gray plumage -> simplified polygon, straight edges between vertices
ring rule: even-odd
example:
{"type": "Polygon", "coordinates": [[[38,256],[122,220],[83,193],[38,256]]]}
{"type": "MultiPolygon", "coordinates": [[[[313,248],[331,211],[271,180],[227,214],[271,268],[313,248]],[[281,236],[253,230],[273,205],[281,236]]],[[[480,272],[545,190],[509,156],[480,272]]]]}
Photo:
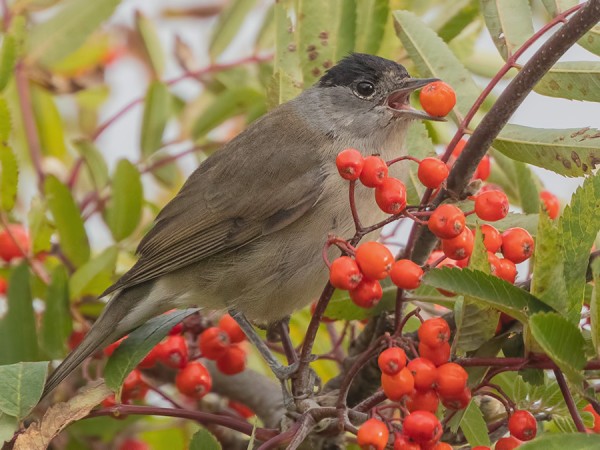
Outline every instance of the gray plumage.
{"type": "MultiPolygon", "coordinates": [[[[139,261],[102,295],[111,300],[81,344],[52,374],[46,385],[45,395],[54,388],[89,355],[126,334],[152,317],[173,308],[195,305],[212,310],[235,308],[253,322],[272,323],[307,305],[317,297],[327,280],[327,271],[320,254],[329,233],[351,238],[354,226],[348,202],[348,183],[339,177],[335,164],[336,154],[348,147],[358,148],[364,155],[377,154],[386,159],[402,156],[405,133],[410,119],[430,117],[407,107],[409,92],[431,81],[411,79],[403,67],[391,61],[368,55],[354,54],[333,67],[316,85],[265,115],[198,167],[172,201],[159,213],[154,225],[138,246],[139,261]],[[359,94],[360,82],[373,84],[374,94],[366,96],[359,94]]],[[[361,220],[367,224],[379,221],[384,217],[375,204],[373,191],[357,184],[356,201],[361,220]]]]}

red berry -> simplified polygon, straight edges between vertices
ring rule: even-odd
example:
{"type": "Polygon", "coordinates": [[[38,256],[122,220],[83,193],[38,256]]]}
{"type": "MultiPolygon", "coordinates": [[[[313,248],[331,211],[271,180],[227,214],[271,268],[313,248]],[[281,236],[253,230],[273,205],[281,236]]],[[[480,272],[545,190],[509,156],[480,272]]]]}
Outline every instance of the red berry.
{"type": "Polygon", "coordinates": [[[517,448],[521,445],[521,441],[512,436],[508,436],[510,437],[504,437],[499,439],[496,443],[494,449],[497,450],[513,450],[517,448]]]}
{"type": "Polygon", "coordinates": [[[188,362],[188,348],[186,340],[182,335],[175,335],[173,336],[168,336],[165,341],[160,344],[157,353],[157,360],[166,366],[176,369],[180,369],[186,366],[188,362]]]}
{"type": "Polygon", "coordinates": [[[528,441],[533,439],[537,433],[537,422],[534,416],[529,411],[523,410],[517,410],[509,417],[508,423],[509,433],[516,438],[522,441],[528,441]]]}
{"type": "Polygon", "coordinates": [[[470,402],[472,397],[471,391],[468,387],[465,387],[462,392],[457,395],[453,396],[445,397],[441,398],[442,403],[445,407],[449,409],[460,410],[466,408],[470,402]]]}
{"type": "Polygon", "coordinates": [[[504,258],[500,258],[495,274],[497,276],[512,284],[515,282],[517,274],[517,270],[516,266],[513,262],[508,259],[504,258]]]}
{"type": "Polygon", "coordinates": [[[69,337],[67,343],[68,349],[73,350],[79,346],[85,336],[86,332],[85,334],[83,331],[72,331],[72,332],[69,337]]]}
{"type": "Polygon", "coordinates": [[[113,354],[116,349],[127,336],[125,336],[117,341],[105,347],[103,351],[105,355],[109,357],[113,354]]]}
{"type": "Polygon", "coordinates": [[[424,110],[430,115],[439,117],[446,116],[456,104],[456,94],[450,85],[442,81],[436,81],[426,86],[421,90],[419,98],[421,104],[424,110]]]}
{"type": "Polygon", "coordinates": [[[397,214],[403,211],[406,206],[406,186],[399,180],[393,177],[389,177],[384,179],[380,185],[375,188],[375,200],[380,209],[386,213],[391,214],[397,214]]]}
{"type": "Polygon", "coordinates": [[[403,425],[403,433],[410,438],[419,443],[428,443],[437,441],[441,437],[443,430],[441,423],[433,413],[426,411],[415,411],[405,417],[403,425]]]}
{"type": "Polygon", "coordinates": [[[7,229],[12,233],[12,238],[9,234],[6,229],[0,230],[0,259],[9,262],[16,258],[24,257],[29,251],[30,247],[30,241],[28,233],[22,225],[18,224],[10,224],[7,229]],[[25,253],[25,254],[20,250],[19,245],[25,253]]]}
{"type": "Polygon", "coordinates": [[[490,266],[490,271],[492,275],[497,275],[501,270],[500,266],[501,266],[500,258],[493,253],[488,251],[487,256],[488,262],[490,266]]]}
{"type": "Polygon", "coordinates": [[[418,330],[418,336],[420,341],[432,348],[438,348],[449,341],[451,331],[447,322],[442,318],[439,317],[426,320],[423,322],[418,330]]]}
{"type": "Polygon", "coordinates": [[[432,389],[436,380],[437,372],[435,364],[427,358],[419,357],[410,361],[407,366],[414,378],[415,389],[419,391],[428,391],[432,389]]]}
{"type": "Polygon", "coordinates": [[[241,416],[246,419],[254,416],[255,414],[250,408],[243,404],[232,400],[228,400],[228,407],[233,410],[235,411],[241,416]]]}
{"type": "Polygon", "coordinates": [[[394,375],[388,375],[382,372],[381,379],[381,384],[383,391],[388,398],[393,401],[399,401],[406,395],[410,394],[414,388],[414,379],[409,369],[405,367],[394,375]]]}
{"type": "Polygon", "coordinates": [[[429,188],[436,189],[446,180],[449,174],[448,166],[438,158],[429,157],[424,159],[419,163],[417,175],[423,185],[429,188]]]}
{"type": "Polygon", "coordinates": [[[548,191],[542,191],[540,194],[540,198],[544,205],[546,211],[551,219],[555,219],[559,216],[560,210],[560,203],[558,199],[555,195],[548,191]]]}
{"type": "Polygon", "coordinates": [[[370,308],[376,306],[381,299],[383,292],[381,285],[378,280],[373,280],[364,278],[357,287],[349,292],[350,297],[354,304],[363,308],[370,308]]]}
{"type": "Polygon", "coordinates": [[[438,394],[443,398],[456,396],[463,392],[469,376],[463,367],[455,363],[446,363],[438,367],[437,366],[436,387],[438,394]]]}
{"type": "Polygon", "coordinates": [[[410,395],[406,403],[407,408],[411,413],[417,410],[421,410],[428,411],[434,413],[438,410],[439,400],[438,394],[433,390],[431,389],[426,391],[421,392],[414,390],[410,395]]]}
{"type": "Polygon", "coordinates": [[[530,234],[522,228],[509,228],[502,235],[503,242],[502,243],[502,252],[504,257],[516,264],[523,262],[532,256],[534,248],[534,241],[530,234]]]}
{"type": "Polygon", "coordinates": [[[500,250],[502,243],[502,238],[500,232],[494,227],[488,224],[482,224],[481,227],[481,232],[483,236],[484,245],[487,250],[488,251],[495,254],[500,250]]]}
{"type": "Polygon", "coordinates": [[[141,373],[138,369],[135,369],[128,374],[123,383],[122,390],[122,397],[124,402],[131,400],[138,400],[144,398],[148,390],[147,384],[143,381],[141,373]]]}
{"type": "Polygon", "coordinates": [[[422,358],[429,359],[434,365],[439,366],[447,362],[450,356],[451,350],[450,346],[448,342],[444,342],[440,347],[433,348],[427,345],[422,342],[420,342],[418,346],[419,353],[422,358]]]}
{"type": "Polygon", "coordinates": [[[227,375],[234,375],[243,371],[246,366],[246,353],[238,344],[233,344],[226,349],[223,355],[218,358],[216,362],[216,365],[219,371],[227,375]]]}
{"type": "Polygon", "coordinates": [[[377,156],[370,156],[364,159],[364,165],[360,177],[361,183],[365,186],[373,188],[380,186],[388,175],[388,166],[384,160],[377,156]]]}
{"type": "Polygon", "coordinates": [[[336,288],[346,290],[350,290],[356,288],[362,279],[363,275],[356,261],[348,256],[341,256],[333,261],[331,265],[329,279],[332,285],[336,288]]]}
{"type": "MultiPolygon", "coordinates": [[[[158,344],[150,350],[150,351],[138,365],[138,368],[143,369],[153,368],[161,355],[161,344],[158,344]]],[[[187,364],[187,357],[186,362],[187,364]]]]}
{"type": "Polygon", "coordinates": [[[393,283],[400,288],[408,290],[417,289],[420,285],[423,274],[424,273],[421,267],[417,264],[407,259],[403,259],[397,261],[393,264],[389,274],[393,283]]]}
{"type": "Polygon", "coordinates": [[[348,148],[339,153],[336,158],[336,165],[341,177],[347,180],[354,180],[358,179],[363,168],[364,160],[360,152],[356,149],[348,148]]]}
{"type": "Polygon", "coordinates": [[[592,414],[593,418],[593,426],[591,429],[587,429],[596,433],[600,433],[600,416],[595,410],[591,404],[587,404],[583,409],[583,410],[592,414]]]}
{"type": "Polygon", "coordinates": [[[472,231],[468,228],[464,228],[462,232],[456,237],[449,239],[442,239],[442,250],[448,258],[456,260],[462,260],[470,257],[472,253],[474,245],[474,239],[472,231]]]}
{"type": "Polygon", "coordinates": [[[478,179],[484,181],[490,176],[491,170],[491,164],[489,155],[485,155],[480,162],[477,167],[474,176],[473,174],[473,179],[478,179]]]}
{"type": "Polygon", "coordinates": [[[203,356],[208,359],[214,360],[218,359],[231,344],[228,334],[218,327],[209,327],[200,334],[198,344],[200,350],[203,356]]]}
{"type": "Polygon", "coordinates": [[[476,446],[471,449],[473,450],[491,450],[490,447],[486,446],[476,446]]]}
{"type": "Polygon", "coordinates": [[[463,230],[465,226],[465,217],[463,212],[456,206],[449,204],[443,204],[436,209],[429,218],[428,223],[429,230],[436,236],[443,239],[450,239],[459,235],[463,230]]]}
{"type": "Polygon", "coordinates": [[[480,219],[488,221],[497,221],[507,216],[509,209],[509,202],[505,193],[498,190],[494,190],[492,191],[488,191],[481,193],[475,197],[475,212],[480,219]]]}
{"type": "Polygon", "coordinates": [[[181,322],[172,327],[168,334],[171,335],[177,335],[182,333],[183,331],[183,323],[181,322]]]}
{"type": "Polygon", "coordinates": [[[357,437],[357,442],[361,449],[366,449],[384,450],[387,445],[389,437],[389,431],[385,423],[375,418],[371,418],[362,424],[358,430],[357,437]]]}
{"type": "Polygon", "coordinates": [[[6,294],[8,286],[7,280],[5,278],[1,277],[0,278],[0,295],[2,295],[6,294]]]}
{"type": "Polygon", "coordinates": [[[380,280],[387,277],[394,261],[394,256],[386,246],[377,242],[367,242],[360,245],[356,250],[355,258],[361,272],[367,277],[371,279],[380,280]]]}
{"type": "Polygon", "coordinates": [[[176,388],[183,394],[192,397],[196,399],[200,399],[206,395],[212,389],[212,379],[209,372],[204,365],[197,361],[193,361],[177,373],[175,380],[176,388]]]}
{"type": "Polygon", "coordinates": [[[410,440],[409,438],[399,433],[395,433],[394,444],[393,450],[421,450],[421,446],[420,444],[410,440]]]}
{"type": "Polygon", "coordinates": [[[119,445],[118,450],[150,450],[150,446],[146,443],[142,441],[137,439],[129,438],[122,442],[120,446],[119,445]]]}
{"type": "Polygon", "coordinates": [[[395,375],[406,366],[407,359],[405,351],[402,349],[397,347],[393,347],[385,350],[379,355],[378,360],[378,366],[382,372],[388,375],[395,375]]]}
{"type": "Polygon", "coordinates": [[[218,327],[225,331],[229,337],[230,343],[237,343],[242,342],[246,339],[246,335],[237,322],[230,314],[224,314],[220,319],[218,323],[218,327]]]}
{"type": "Polygon", "coordinates": [[[438,442],[432,449],[433,450],[453,450],[453,448],[450,444],[442,442],[438,442]]]}

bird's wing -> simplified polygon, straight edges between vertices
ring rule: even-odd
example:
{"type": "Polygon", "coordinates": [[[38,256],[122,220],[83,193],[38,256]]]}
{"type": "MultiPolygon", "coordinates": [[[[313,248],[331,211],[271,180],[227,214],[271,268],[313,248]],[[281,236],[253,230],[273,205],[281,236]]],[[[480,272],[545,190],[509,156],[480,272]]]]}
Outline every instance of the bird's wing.
{"type": "Polygon", "coordinates": [[[277,114],[268,114],[207,160],[191,175],[175,198],[160,212],[153,227],[143,239],[138,248],[139,260],[119,281],[105,291],[104,295],[151,280],[213,255],[240,247],[257,238],[281,229],[298,219],[316,203],[321,193],[324,176],[318,150],[318,140],[312,131],[297,127],[290,131],[289,125],[299,123],[291,108],[280,109],[277,114]]]}

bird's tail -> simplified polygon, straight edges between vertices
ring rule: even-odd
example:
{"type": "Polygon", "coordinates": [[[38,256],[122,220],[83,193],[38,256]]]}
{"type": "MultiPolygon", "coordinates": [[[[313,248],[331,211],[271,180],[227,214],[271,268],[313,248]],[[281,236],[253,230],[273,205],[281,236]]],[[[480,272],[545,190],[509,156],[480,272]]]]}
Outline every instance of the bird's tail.
{"type": "Polygon", "coordinates": [[[144,295],[136,295],[132,299],[130,294],[141,294],[134,289],[115,293],[100,316],[93,325],[78,347],[71,352],[50,375],[46,382],[42,398],[46,397],[53,390],[87,358],[100,349],[124,336],[150,318],[139,312],[133,316],[137,303],[143,299],[144,295]]]}

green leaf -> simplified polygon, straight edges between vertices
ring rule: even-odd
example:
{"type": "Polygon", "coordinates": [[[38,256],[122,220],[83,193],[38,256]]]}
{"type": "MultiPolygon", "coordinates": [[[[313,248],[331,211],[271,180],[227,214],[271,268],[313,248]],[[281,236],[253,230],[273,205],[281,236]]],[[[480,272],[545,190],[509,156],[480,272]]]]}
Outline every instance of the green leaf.
{"type": "Polygon", "coordinates": [[[11,78],[16,59],[16,42],[14,37],[10,34],[5,34],[3,40],[0,52],[0,92],[3,91],[11,78]]]}
{"type": "Polygon", "coordinates": [[[7,146],[4,142],[0,141],[0,209],[7,211],[11,211],[15,204],[17,194],[19,171],[17,160],[11,148],[7,146]]]}
{"type": "Polygon", "coordinates": [[[171,102],[171,96],[166,85],[158,81],[150,83],[147,91],[145,101],[140,140],[140,145],[143,157],[147,157],[162,147],[162,139],[165,127],[170,116],[171,102]]]}
{"type": "Polygon", "coordinates": [[[163,49],[154,24],[151,20],[139,11],[136,10],[135,15],[135,27],[141,39],[142,44],[151,67],[154,71],[154,75],[159,78],[163,75],[165,67],[165,58],[163,49]]]}
{"type": "Polygon", "coordinates": [[[201,429],[194,434],[190,442],[189,450],[221,450],[222,447],[215,437],[207,429],[201,429]]]}
{"type": "Polygon", "coordinates": [[[397,288],[390,283],[383,286],[383,295],[381,300],[375,307],[366,309],[355,305],[350,299],[348,292],[336,289],[329,303],[324,315],[329,318],[339,320],[361,320],[369,317],[373,317],[394,308],[397,288]]]}
{"type": "Polygon", "coordinates": [[[91,259],[83,265],[74,273],[69,281],[70,295],[70,299],[77,299],[85,295],[97,296],[110,286],[116,265],[118,253],[118,249],[115,245],[106,249],[99,255],[91,259]]]}
{"type": "MultiPolygon", "coordinates": [[[[419,121],[413,121],[409,127],[404,145],[405,148],[410,149],[410,154],[416,158],[421,159],[425,157],[435,155],[435,147],[429,136],[426,128],[423,122],[419,121]]],[[[422,197],[425,191],[425,188],[418,178],[417,172],[418,170],[418,165],[409,163],[407,171],[405,167],[400,168],[392,166],[391,171],[399,170],[396,176],[402,175],[401,177],[406,184],[407,192],[407,200],[409,204],[419,204],[422,197]]],[[[395,166],[401,166],[401,163],[395,166]]]]}
{"type": "Polygon", "coordinates": [[[50,222],[46,214],[48,209],[46,202],[37,197],[33,197],[31,203],[28,215],[29,231],[32,244],[32,248],[33,254],[51,250],[51,237],[54,232],[54,228],[50,222]]]}
{"type": "Polygon", "coordinates": [[[578,4],[578,0],[541,0],[544,6],[551,16],[555,16],[565,11],[578,4]]]}
{"type": "Polygon", "coordinates": [[[578,323],[580,315],[586,282],[586,275],[590,251],[600,228],[600,216],[597,212],[600,207],[600,176],[596,175],[585,179],[583,185],[576,190],[572,197],[571,202],[564,210],[559,220],[560,239],[563,247],[564,266],[567,270],[563,271],[567,290],[567,317],[574,323],[578,323]]]}
{"type": "Polygon", "coordinates": [[[8,415],[4,413],[0,412],[0,443],[8,441],[13,437],[14,433],[18,428],[18,422],[16,417],[8,415]]]}
{"type": "Polygon", "coordinates": [[[441,5],[442,9],[431,24],[431,26],[444,41],[448,43],[458,36],[468,26],[479,16],[479,0],[458,0],[460,1],[446,2],[441,5]]]}
{"type": "Polygon", "coordinates": [[[489,222],[483,221],[472,215],[467,216],[467,223],[469,227],[473,227],[477,225],[477,223],[486,223],[491,225],[498,229],[501,232],[509,228],[520,227],[525,229],[535,237],[537,230],[539,215],[537,214],[530,214],[512,213],[510,212],[504,219],[493,222],[489,222]]]}
{"type": "Polygon", "coordinates": [[[29,42],[30,46],[28,57],[29,61],[40,61],[47,65],[57,62],[81,46],[100,24],[110,17],[121,0],[114,0],[92,1],[86,0],[70,0],[65,2],[61,9],[48,20],[36,26],[31,30],[29,42]]]}
{"type": "Polygon", "coordinates": [[[85,139],[75,140],[74,143],[75,149],[77,150],[83,159],[88,173],[91,180],[96,189],[101,189],[108,183],[109,177],[108,168],[104,157],[98,148],[91,142],[85,139]]]}
{"type": "Polygon", "coordinates": [[[135,231],[141,219],[143,203],[143,190],[140,174],[138,170],[132,163],[125,159],[121,159],[118,163],[112,181],[112,193],[111,198],[106,206],[104,213],[104,218],[115,240],[120,241],[129,236],[135,231]]]}
{"type": "Polygon", "coordinates": [[[31,293],[29,268],[26,264],[22,264],[13,270],[8,282],[7,305],[8,310],[0,322],[0,340],[3,344],[0,348],[0,363],[9,364],[21,361],[35,361],[38,357],[38,350],[35,315],[32,303],[33,299],[31,293]]]}
{"type": "Polygon", "coordinates": [[[233,116],[240,114],[244,109],[264,101],[263,95],[253,88],[246,86],[230,89],[221,92],[197,119],[193,126],[192,133],[193,140],[197,140],[202,137],[211,130],[233,116]]]}
{"type": "Polygon", "coordinates": [[[511,124],[507,124],[493,144],[494,148],[513,159],[544,168],[569,177],[581,176],[585,174],[591,174],[596,165],[600,162],[600,130],[589,128],[556,130],[552,129],[540,129],[511,124]]]}
{"type": "Polygon", "coordinates": [[[594,285],[590,305],[590,318],[591,336],[595,351],[597,356],[600,356],[600,259],[595,259],[591,265],[593,276],[594,285]]]}
{"type": "Polygon", "coordinates": [[[537,93],[552,97],[564,98],[574,100],[600,102],[600,62],[596,61],[569,61],[565,62],[558,62],[552,68],[538,83],[534,89],[537,93]]]}
{"type": "Polygon", "coordinates": [[[519,198],[519,204],[525,214],[535,214],[539,212],[540,208],[539,188],[537,182],[537,177],[527,165],[518,161],[514,161],[514,167],[517,183],[519,198]]]}
{"type": "Polygon", "coordinates": [[[560,238],[558,226],[543,212],[540,217],[536,239],[533,266],[533,275],[530,292],[542,301],[556,310],[562,313],[567,313],[567,296],[565,283],[563,259],[560,238]]]}
{"type": "Polygon", "coordinates": [[[587,32],[578,42],[579,45],[598,56],[600,56],[600,25],[595,25],[592,29],[587,32]]]}
{"type": "Polygon", "coordinates": [[[5,143],[9,138],[11,130],[11,115],[9,110],[8,105],[4,97],[0,95],[0,142],[5,143]]]}
{"type": "Polygon", "coordinates": [[[254,45],[256,50],[259,52],[267,50],[271,51],[275,46],[275,39],[274,41],[275,33],[274,6],[274,4],[269,7],[269,8],[265,14],[262,24],[256,36],[255,44],[254,45]]]}
{"type": "Polygon", "coordinates": [[[2,379],[2,383],[0,383],[0,410],[8,415],[15,416],[19,421],[27,416],[37,404],[41,396],[45,382],[48,366],[48,361],[42,362],[20,362],[16,364],[6,365],[0,366],[0,379],[2,379]]]}
{"type": "Polygon", "coordinates": [[[90,254],[89,242],[79,210],[71,194],[70,190],[53,175],[49,175],[46,179],[45,184],[45,192],[48,205],[53,217],[60,239],[61,249],[65,255],[74,266],[78,267],[85,263],[89,258],[90,254]]]}
{"type": "Polygon", "coordinates": [[[465,411],[460,422],[460,427],[468,442],[472,446],[490,446],[490,441],[488,433],[487,425],[484,419],[481,411],[475,402],[471,400],[465,411]]]}
{"type": "Polygon", "coordinates": [[[48,287],[41,330],[40,346],[49,358],[54,359],[59,359],[65,356],[66,343],[72,331],[72,322],[69,307],[69,285],[68,274],[63,266],[57,266],[52,273],[51,283],[48,287]]]}
{"type": "MultiPolygon", "coordinates": [[[[457,103],[454,109],[464,117],[479,95],[480,91],[469,73],[444,42],[413,13],[406,11],[395,11],[393,15],[396,22],[396,28],[398,35],[411,59],[415,64],[421,77],[438,77],[452,86],[457,94],[457,103]]],[[[459,119],[453,111],[450,116],[458,123],[459,119]]]]}
{"type": "Polygon", "coordinates": [[[67,152],[65,141],[63,121],[54,100],[53,96],[43,89],[32,84],[31,89],[31,95],[32,107],[42,150],[45,155],[54,156],[60,158],[64,157],[67,152]]]}
{"type": "Polygon", "coordinates": [[[119,389],[127,375],[138,365],[154,346],[155,346],[166,336],[173,326],[180,322],[186,317],[197,311],[196,307],[190,309],[180,310],[158,316],[152,319],[129,334],[127,338],[120,344],[108,360],[104,372],[106,385],[110,388],[115,391],[119,389]]]}
{"type": "Polygon", "coordinates": [[[379,50],[385,29],[385,26],[390,9],[388,0],[359,0],[356,5],[356,26],[355,51],[365,53],[376,54],[379,50]]]}
{"type": "Polygon", "coordinates": [[[470,269],[446,268],[430,270],[422,279],[425,284],[459,294],[471,297],[482,304],[493,307],[513,317],[522,322],[526,322],[529,315],[539,312],[549,311],[550,308],[528,292],[494,276],[470,269]]]}
{"type": "Polygon", "coordinates": [[[332,36],[329,36],[330,44],[333,48],[333,62],[335,63],[352,52],[355,48],[356,31],[357,21],[357,0],[337,0],[338,4],[338,14],[337,29],[332,36]]]}
{"type": "Polygon", "coordinates": [[[248,13],[255,7],[256,0],[235,0],[228,3],[224,10],[220,14],[217,22],[213,28],[215,31],[209,42],[209,53],[212,60],[216,60],[229,46],[232,41],[238,34],[242,25],[249,15],[248,13]]]}
{"type": "Polygon", "coordinates": [[[563,450],[567,448],[577,450],[600,448],[600,436],[595,434],[573,433],[568,433],[564,434],[549,434],[543,435],[531,441],[523,443],[519,448],[519,450],[563,450]]]}
{"type": "Polygon", "coordinates": [[[585,342],[580,330],[576,325],[570,322],[565,318],[556,313],[539,313],[532,315],[529,319],[529,325],[532,336],[545,352],[559,367],[573,383],[580,383],[583,378],[582,370],[586,362],[586,358],[584,352],[585,342]]]}
{"type": "Polygon", "coordinates": [[[528,0],[481,0],[481,6],[486,25],[489,31],[493,41],[504,60],[517,51],[522,44],[534,34],[531,9],[528,0]]]}

